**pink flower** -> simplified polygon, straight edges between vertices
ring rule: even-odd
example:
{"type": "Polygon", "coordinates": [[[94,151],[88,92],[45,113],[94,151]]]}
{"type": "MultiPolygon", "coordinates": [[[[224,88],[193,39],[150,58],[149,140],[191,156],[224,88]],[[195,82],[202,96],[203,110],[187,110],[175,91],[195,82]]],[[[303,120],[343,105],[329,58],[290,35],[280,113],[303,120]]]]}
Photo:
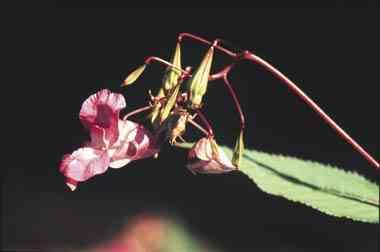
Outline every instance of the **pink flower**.
{"type": "Polygon", "coordinates": [[[80,112],[79,117],[83,125],[90,131],[91,137],[91,146],[106,147],[111,146],[117,139],[119,134],[118,127],[119,118],[120,110],[126,107],[126,103],[124,97],[120,94],[111,93],[108,89],[104,89],[89,97],[82,105],[80,112]]]}
{"type": "Polygon", "coordinates": [[[215,145],[217,149],[216,153],[213,150],[212,144],[213,139],[208,138],[204,137],[199,140],[192,148],[189,152],[188,156],[189,162],[187,165],[187,168],[194,173],[210,173],[215,174],[229,172],[237,169],[226,155],[220,148],[215,145]]]}
{"type": "Polygon", "coordinates": [[[115,168],[121,168],[131,161],[152,156],[160,150],[155,145],[154,139],[150,132],[141,125],[127,120],[123,120],[119,119],[120,110],[126,107],[125,98],[120,94],[112,93],[108,90],[104,89],[91,96],[83,103],[79,117],[84,126],[90,131],[91,141],[69,155],[64,156],[59,169],[65,175],[67,184],[71,190],[75,190],[78,183],[87,180],[95,175],[105,173],[108,167],[115,168]]]}

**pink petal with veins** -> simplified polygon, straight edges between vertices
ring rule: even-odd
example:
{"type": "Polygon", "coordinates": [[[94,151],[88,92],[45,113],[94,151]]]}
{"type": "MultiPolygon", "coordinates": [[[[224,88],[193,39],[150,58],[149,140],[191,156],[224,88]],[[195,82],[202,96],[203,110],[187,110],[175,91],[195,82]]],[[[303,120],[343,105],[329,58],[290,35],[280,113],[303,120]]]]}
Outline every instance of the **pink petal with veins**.
{"type": "Polygon", "coordinates": [[[208,173],[215,174],[229,172],[237,169],[236,168],[222,150],[218,146],[218,152],[216,157],[213,157],[212,145],[211,144],[210,139],[206,138],[201,138],[192,148],[189,152],[188,156],[189,162],[186,167],[194,173],[208,173]]]}
{"type": "Polygon", "coordinates": [[[114,93],[106,89],[103,89],[95,94],[91,95],[82,105],[79,116],[81,121],[85,127],[89,129],[91,134],[92,144],[95,147],[106,146],[110,146],[117,140],[118,136],[118,126],[119,114],[121,109],[125,108],[126,104],[124,97],[120,94],[114,93]]]}
{"type": "Polygon", "coordinates": [[[143,126],[128,120],[127,121],[119,120],[119,137],[112,147],[110,151],[111,160],[110,167],[113,168],[120,168],[126,165],[131,161],[139,159],[146,158],[152,156],[156,153],[158,153],[159,149],[155,147],[155,142],[150,132],[143,126]]]}
{"type": "Polygon", "coordinates": [[[85,147],[79,149],[75,151],[70,155],[65,155],[60,165],[60,172],[64,174],[67,179],[66,183],[73,191],[76,187],[77,183],[87,180],[92,177],[96,175],[104,173],[108,169],[110,159],[107,152],[98,150],[89,147],[85,147]]]}

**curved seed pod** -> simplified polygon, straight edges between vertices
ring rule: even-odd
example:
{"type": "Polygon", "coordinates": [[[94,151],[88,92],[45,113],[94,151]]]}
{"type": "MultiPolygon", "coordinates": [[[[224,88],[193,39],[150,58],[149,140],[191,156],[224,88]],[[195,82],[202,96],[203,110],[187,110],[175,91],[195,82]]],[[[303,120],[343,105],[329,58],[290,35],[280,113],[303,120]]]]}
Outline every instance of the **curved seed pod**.
{"type": "Polygon", "coordinates": [[[240,164],[240,159],[241,161],[244,150],[243,130],[241,130],[238,138],[235,145],[232,160],[232,164],[238,168],[240,164]]]}
{"type": "Polygon", "coordinates": [[[144,64],[136,69],[126,77],[122,86],[126,86],[131,84],[135,82],[140,76],[144,71],[146,67],[146,64],[144,64]]]}
{"type": "Polygon", "coordinates": [[[201,107],[203,97],[207,90],[208,81],[210,73],[213,57],[214,52],[214,48],[212,45],[207,52],[201,63],[187,83],[187,87],[189,95],[189,102],[190,102],[189,106],[192,108],[197,108],[201,107]]]}

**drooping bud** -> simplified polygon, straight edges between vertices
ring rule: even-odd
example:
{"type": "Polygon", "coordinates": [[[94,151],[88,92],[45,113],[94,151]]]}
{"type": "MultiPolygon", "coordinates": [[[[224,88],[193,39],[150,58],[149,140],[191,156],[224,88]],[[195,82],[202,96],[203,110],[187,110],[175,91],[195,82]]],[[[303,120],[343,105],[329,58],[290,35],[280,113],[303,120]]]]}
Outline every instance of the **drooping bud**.
{"type": "Polygon", "coordinates": [[[191,149],[188,156],[190,162],[187,164],[187,168],[194,173],[209,173],[213,174],[224,173],[236,170],[236,167],[232,164],[230,160],[223,151],[219,148],[214,139],[204,137],[199,140],[191,149]],[[213,150],[217,147],[217,151],[213,150]]]}
{"type": "Polygon", "coordinates": [[[214,51],[214,47],[212,45],[203,59],[201,63],[187,83],[187,87],[189,95],[190,108],[200,108],[202,104],[202,99],[206,92],[213,58],[214,51]]]}
{"type": "Polygon", "coordinates": [[[235,144],[232,160],[232,164],[238,168],[240,164],[241,159],[244,151],[244,143],[243,134],[243,130],[241,130],[238,138],[235,144]]]}
{"type": "Polygon", "coordinates": [[[181,75],[181,71],[178,69],[181,69],[181,52],[180,45],[181,44],[177,43],[175,52],[172,58],[171,64],[176,68],[174,68],[169,66],[166,70],[165,74],[163,78],[163,88],[165,92],[166,95],[170,93],[173,88],[178,84],[179,79],[181,75]]]}
{"type": "Polygon", "coordinates": [[[122,86],[126,86],[131,84],[135,82],[140,76],[144,71],[146,67],[146,64],[144,64],[136,69],[126,77],[122,86]]]}

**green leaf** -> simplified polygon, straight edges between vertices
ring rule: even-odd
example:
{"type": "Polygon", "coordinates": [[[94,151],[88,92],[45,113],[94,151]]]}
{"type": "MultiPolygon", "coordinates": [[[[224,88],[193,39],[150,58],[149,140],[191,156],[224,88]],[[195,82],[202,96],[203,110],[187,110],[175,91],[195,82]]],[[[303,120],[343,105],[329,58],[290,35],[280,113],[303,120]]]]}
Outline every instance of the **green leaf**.
{"type": "MultiPolygon", "coordinates": [[[[261,190],[272,195],[281,196],[289,200],[301,203],[311,207],[324,213],[338,217],[344,217],[359,221],[374,223],[379,223],[379,186],[375,183],[369,181],[363,177],[355,173],[342,170],[332,166],[280,155],[275,155],[252,150],[246,150],[240,165],[239,170],[253,180],[261,190]]],[[[232,150],[224,146],[223,149],[227,155],[232,156],[232,150]]]]}

